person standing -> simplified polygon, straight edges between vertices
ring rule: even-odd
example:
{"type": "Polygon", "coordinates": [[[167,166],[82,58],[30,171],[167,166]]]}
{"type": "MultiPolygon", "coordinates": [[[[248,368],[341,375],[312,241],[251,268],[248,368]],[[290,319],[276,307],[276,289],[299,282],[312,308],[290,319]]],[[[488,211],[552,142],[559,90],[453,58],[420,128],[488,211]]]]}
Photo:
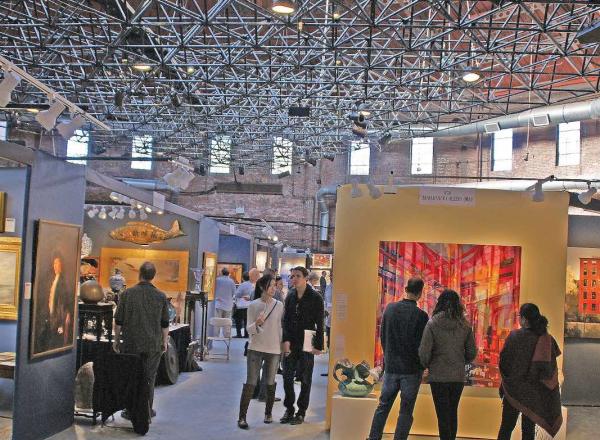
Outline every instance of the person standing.
{"type": "MultiPolygon", "coordinates": [[[[139,270],[139,283],[123,292],[120,299],[114,318],[114,334],[113,348],[116,353],[120,352],[140,355],[144,366],[144,377],[149,387],[149,413],[153,417],[156,413],[153,408],[154,392],[154,384],[162,353],[166,351],[169,337],[169,325],[168,302],[165,294],[157,289],[151,282],[156,274],[156,269],[153,263],[144,262],[139,270]]],[[[122,413],[123,417],[128,418],[127,413],[122,413]]]]}
{"type": "Polygon", "coordinates": [[[326,271],[322,271],[321,276],[319,281],[320,283],[320,289],[323,294],[325,293],[327,286],[327,282],[326,277],[327,273],[326,271]]]}
{"type": "Polygon", "coordinates": [[[401,393],[400,413],[398,418],[394,436],[394,440],[407,440],[413,421],[412,416],[423,373],[423,368],[420,363],[418,352],[424,329],[428,321],[428,317],[426,313],[417,307],[417,302],[421,296],[424,284],[420,278],[410,278],[405,288],[405,296],[403,300],[388,305],[384,312],[381,325],[381,343],[383,348],[385,369],[383,384],[378,406],[374,414],[368,440],[380,440],[390,411],[398,393],[401,393]]]}
{"type": "Polygon", "coordinates": [[[425,328],[419,350],[421,365],[429,370],[428,378],[437,415],[440,440],[456,440],[457,426],[458,408],[465,381],[465,364],[471,363],[475,359],[477,352],[472,328],[464,316],[465,311],[457,292],[446,288],[439,297],[432,318],[427,324],[425,328]]]}
{"type": "Polygon", "coordinates": [[[285,397],[284,402],[286,411],[280,422],[295,425],[303,423],[309,403],[314,363],[314,356],[322,353],[323,347],[324,304],[322,298],[307,282],[308,272],[305,267],[297,266],[291,270],[291,276],[293,287],[288,293],[286,299],[283,320],[283,350],[284,354],[283,367],[283,373],[285,397]],[[303,348],[306,330],[314,331],[312,352],[304,352],[303,348]],[[293,381],[298,374],[301,384],[301,390],[297,401],[298,411],[294,414],[296,399],[293,381]]]}
{"type": "Polygon", "coordinates": [[[246,329],[247,319],[247,310],[254,292],[255,286],[250,282],[250,278],[248,272],[244,272],[242,275],[243,282],[238,286],[235,296],[235,305],[236,310],[234,318],[235,318],[236,332],[236,338],[248,338],[248,334],[246,329]],[[242,327],[244,335],[242,337],[242,327]]]}
{"type": "Polygon", "coordinates": [[[282,303],[273,298],[275,291],[275,279],[270,275],[265,275],[257,281],[255,295],[260,298],[251,302],[248,308],[248,321],[247,330],[250,334],[250,338],[247,355],[247,378],[242,391],[238,421],[238,426],[242,429],[248,429],[248,424],[246,420],[247,410],[259,377],[261,366],[266,385],[266,399],[264,423],[272,423],[272,410],[275,399],[276,386],[275,379],[281,353],[282,328],[281,323],[284,308],[282,303]]]}
{"type": "Polygon", "coordinates": [[[274,296],[274,298],[283,303],[284,303],[285,298],[286,294],[284,290],[284,284],[283,280],[281,276],[276,276],[275,281],[276,279],[276,288],[274,296]]]}
{"type": "MultiPolygon", "coordinates": [[[[229,276],[229,271],[227,268],[223,268],[221,272],[221,276],[217,277],[215,285],[215,316],[219,318],[232,318],[232,313],[234,302],[234,298],[236,291],[236,287],[234,281],[229,276]]],[[[223,327],[223,335],[225,338],[229,338],[231,334],[231,327],[223,327]]]]}
{"type": "Polygon", "coordinates": [[[535,304],[527,303],[520,307],[519,315],[521,328],[510,333],[500,354],[499,366],[502,379],[500,393],[503,400],[502,420],[498,435],[498,440],[510,440],[519,415],[521,413],[522,440],[534,440],[536,424],[553,437],[558,433],[562,424],[561,400],[559,388],[557,358],[561,352],[555,340],[547,331],[548,321],[541,313],[535,304]]]}
{"type": "Polygon", "coordinates": [[[322,296],[324,292],[320,290],[320,278],[317,272],[310,272],[308,276],[308,284],[317,292],[322,296]]]}
{"type": "Polygon", "coordinates": [[[325,303],[325,317],[326,315],[325,323],[327,342],[327,349],[329,350],[330,346],[331,326],[332,302],[333,278],[333,271],[330,274],[330,281],[327,285],[325,289],[324,299],[325,303]]]}

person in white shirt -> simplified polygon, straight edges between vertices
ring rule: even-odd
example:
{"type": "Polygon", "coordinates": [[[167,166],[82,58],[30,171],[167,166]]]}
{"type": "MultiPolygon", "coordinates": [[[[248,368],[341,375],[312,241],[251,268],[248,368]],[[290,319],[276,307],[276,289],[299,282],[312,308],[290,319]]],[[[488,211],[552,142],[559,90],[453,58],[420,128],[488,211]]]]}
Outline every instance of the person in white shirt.
{"type": "Polygon", "coordinates": [[[265,275],[256,282],[255,297],[260,298],[251,302],[248,308],[248,323],[247,328],[250,338],[247,354],[247,378],[242,391],[238,421],[238,426],[242,429],[248,429],[246,417],[248,407],[259,378],[260,370],[264,360],[264,373],[266,377],[267,390],[264,423],[272,423],[272,410],[275,399],[276,384],[275,379],[281,353],[283,304],[273,298],[275,291],[275,279],[270,275],[265,275]]]}
{"type": "Polygon", "coordinates": [[[246,329],[247,319],[247,310],[254,292],[255,288],[254,284],[250,280],[249,273],[245,271],[242,275],[243,282],[238,286],[235,297],[236,312],[234,317],[236,328],[236,338],[248,338],[248,334],[246,329]],[[242,328],[244,330],[244,334],[242,337],[242,328]]]}
{"type": "MultiPolygon", "coordinates": [[[[227,268],[223,268],[221,272],[221,276],[217,277],[215,285],[215,316],[221,318],[227,318],[231,319],[235,293],[236,293],[236,287],[234,281],[229,276],[229,271],[227,268]]],[[[223,335],[225,338],[229,338],[231,333],[231,327],[223,327],[223,335]]]]}

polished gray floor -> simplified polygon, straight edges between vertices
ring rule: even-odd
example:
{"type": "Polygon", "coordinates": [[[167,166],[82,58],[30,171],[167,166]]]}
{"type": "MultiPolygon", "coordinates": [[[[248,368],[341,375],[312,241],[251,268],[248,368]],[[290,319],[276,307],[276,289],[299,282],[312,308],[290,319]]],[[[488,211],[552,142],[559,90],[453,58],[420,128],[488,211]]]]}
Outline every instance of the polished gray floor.
{"type": "MultiPolygon", "coordinates": [[[[266,425],[262,423],[263,404],[253,401],[249,410],[248,421],[251,427],[249,431],[239,430],[236,425],[239,395],[245,378],[245,358],[241,355],[244,341],[235,339],[232,351],[232,358],[229,362],[222,360],[213,360],[203,363],[204,372],[181,374],[176,385],[158,387],[155,405],[158,413],[152,424],[149,432],[144,438],[150,440],[166,439],[171,440],[188,440],[192,439],[213,440],[295,439],[324,440],[330,438],[324,426],[326,379],[319,374],[326,371],[326,356],[321,356],[316,362],[311,403],[305,424],[298,426],[281,425],[277,423],[266,425]]],[[[93,427],[87,419],[78,419],[73,427],[53,437],[52,440],[78,440],[131,439],[140,438],[130,430],[130,423],[117,416],[104,427],[99,426],[93,427]]],[[[597,438],[597,424],[600,414],[600,408],[589,408],[571,407],[569,415],[568,440],[587,440],[597,438]]],[[[283,412],[281,403],[277,403],[273,415],[278,418],[283,412]]],[[[283,392],[280,385],[277,394],[282,397],[283,392]]],[[[411,440],[423,438],[412,436],[411,440]]],[[[281,385],[281,375],[277,380],[281,385]]]]}

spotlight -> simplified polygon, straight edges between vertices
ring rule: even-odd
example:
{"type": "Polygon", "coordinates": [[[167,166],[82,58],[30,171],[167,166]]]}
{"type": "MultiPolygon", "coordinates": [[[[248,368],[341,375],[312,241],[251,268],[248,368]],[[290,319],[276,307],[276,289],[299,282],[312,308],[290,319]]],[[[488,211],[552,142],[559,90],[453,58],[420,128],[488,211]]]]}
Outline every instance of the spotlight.
{"type": "Polygon", "coordinates": [[[174,107],[179,107],[183,104],[182,103],[180,96],[176,93],[175,93],[171,95],[171,102],[174,107]]]}
{"type": "Polygon", "coordinates": [[[114,95],[114,103],[116,107],[121,108],[123,107],[125,97],[125,93],[122,91],[116,91],[114,95]]]}
{"type": "Polygon", "coordinates": [[[92,209],[88,210],[87,214],[89,218],[94,218],[98,212],[98,209],[96,207],[92,207],[92,209]]]}
{"type": "Polygon", "coordinates": [[[143,72],[149,72],[152,68],[152,66],[147,63],[142,61],[138,61],[133,64],[133,68],[138,71],[143,72]]]}
{"type": "Polygon", "coordinates": [[[189,75],[190,73],[190,75],[194,73],[195,72],[195,68],[192,66],[188,66],[186,70],[189,75]]]}
{"type": "Polygon", "coordinates": [[[116,208],[117,207],[113,207],[109,214],[107,215],[109,215],[111,219],[115,220],[116,216],[117,216],[118,212],[116,208]]]}
{"type": "Polygon", "coordinates": [[[0,106],[5,107],[11,100],[11,94],[21,81],[20,77],[10,71],[5,71],[4,78],[0,84],[0,106]]]}
{"type": "Polygon", "coordinates": [[[284,171],[284,172],[278,174],[278,178],[280,179],[285,178],[290,176],[292,174],[288,171],[284,171]]]}
{"type": "Polygon", "coordinates": [[[481,76],[480,72],[474,69],[469,68],[463,72],[462,79],[464,82],[468,83],[472,83],[476,82],[480,80],[481,76]]]}
{"type": "Polygon", "coordinates": [[[275,234],[272,238],[273,241],[277,242],[278,240],[278,236],[276,235],[275,234]]]}
{"type": "Polygon", "coordinates": [[[381,136],[378,141],[379,145],[381,146],[385,146],[391,141],[392,135],[388,132],[387,132],[381,136]]]}
{"type": "Polygon", "coordinates": [[[148,216],[144,210],[140,210],[139,215],[140,220],[145,220],[149,217],[148,216]]]}
{"type": "Polygon", "coordinates": [[[351,197],[354,198],[358,198],[362,196],[362,192],[359,187],[357,181],[353,181],[352,184],[351,197]]]}
{"type": "Polygon", "coordinates": [[[532,201],[535,202],[542,202],[544,201],[544,197],[543,188],[542,189],[543,182],[542,181],[538,181],[535,185],[534,187],[534,191],[532,197],[532,201]]]}
{"type": "Polygon", "coordinates": [[[132,207],[129,211],[128,216],[131,219],[135,219],[136,217],[136,213],[133,209],[132,207]]]}
{"type": "Polygon", "coordinates": [[[156,213],[159,215],[163,215],[164,213],[164,211],[162,210],[158,210],[156,213]]]}
{"type": "Polygon", "coordinates": [[[123,207],[121,207],[118,212],[116,216],[116,218],[120,220],[124,219],[125,213],[125,211],[123,207]]]}
{"type": "Polygon", "coordinates": [[[335,11],[332,15],[332,21],[335,22],[339,22],[341,16],[340,13],[336,12],[335,11]]]}
{"type": "Polygon", "coordinates": [[[377,199],[381,197],[382,196],[382,192],[381,191],[376,185],[371,182],[367,183],[367,184],[370,196],[374,199],[377,199]]]}
{"type": "Polygon", "coordinates": [[[148,213],[152,213],[152,208],[150,206],[146,206],[145,209],[146,212],[148,213]]]}
{"type": "Polygon", "coordinates": [[[243,175],[245,174],[245,170],[243,166],[240,166],[238,169],[238,173],[239,175],[243,175]]]}
{"type": "Polygon", "coordinates": [[[371,114],[371,113],[366,104],[366,103],[362,102],[364,103],[359,104],[357,110],[359,114],[366,118],[368,118],[371,114]]]}
{"type": "Polygon", "coordinates": [[[199,175],[201,176],[205,176],[206,174],[206,169],[204,164],[199,164],[198,166],[194,168],[194,172],[199,175]]]}
{"type": "Polygon", "coordinates": [[[45,110],[38,113],[35,118],[42,126],[44,128],[48,131],[52,130],[56,124],[57,119],[60,115],[67,107],[60,102],[55,100],[52,104],[48,110],[45,110]]]}
{"type": "Polygon", "coordinates": [[[597,190],[595,187],[592,187],[590,182],[588,182],[588,190],[578,195],[578,199],[582,204],[587,205],[591,202],[594,194],[596,194],[597,190]]]}
{"type": "Polygon", "coordinates": [[[273,0],[272,5],[272,10],[277,13],[289,15],[295,11],[295,2],[290,0],[273,0]]]}
{"type": "Polygon", "coordinates": [[[57,130],[60,134],[65,140],[69,140],[75,133],[79,129],[83,126],[86,122],[85,118],[80,114],[79,114],[69,122],[63,122],[57,126],[57,130]]]}
{"type": "Polygon", "coordinates": [[[116,202],[117,201],[119,200],[119,195],[115,192],[111,192],[109,197],[110,197],[111,200],[116,202]]]}
{"type": "Polygon", "coordinates": [[[327,153],[323,155],[323,159],[324,158],[328,160],[333,162],[335,159],[335,154],[333,153],[327,153]]]}
{"type": "Polygon", "coordinates": [[[137,202],[136,201],[136,205],[135,205],[138,210],[140,210],[144,207],[143,206],[141,203],[137,202]]]}
{"type": "Polygon", "coordinates": [[[102,220],[105,220],[107,217],[106,209],[103,207],[98,215],[98,218],[102,220]]]}

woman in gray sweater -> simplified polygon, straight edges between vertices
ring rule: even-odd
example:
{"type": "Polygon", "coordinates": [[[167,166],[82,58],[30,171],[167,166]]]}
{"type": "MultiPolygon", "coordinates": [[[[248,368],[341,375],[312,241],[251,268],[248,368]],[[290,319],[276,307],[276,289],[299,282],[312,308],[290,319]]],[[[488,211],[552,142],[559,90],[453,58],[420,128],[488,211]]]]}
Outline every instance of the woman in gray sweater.
{"type": "Polygon", "coordinates": [[[439,436],[441,440],[455,440],[457,432],[457,415],[460,398],[464,387],[465,377],[465,365],[473,361],[477,353],[473,332],[471,327],[464,315],[464,309],[459,296],[455,291],[447,289],[441,293],[431,319],[426,325],[419,350],[419,356],[422,366],[429,369],[428,380],[430,384],[438,421],[439,436]]]}

